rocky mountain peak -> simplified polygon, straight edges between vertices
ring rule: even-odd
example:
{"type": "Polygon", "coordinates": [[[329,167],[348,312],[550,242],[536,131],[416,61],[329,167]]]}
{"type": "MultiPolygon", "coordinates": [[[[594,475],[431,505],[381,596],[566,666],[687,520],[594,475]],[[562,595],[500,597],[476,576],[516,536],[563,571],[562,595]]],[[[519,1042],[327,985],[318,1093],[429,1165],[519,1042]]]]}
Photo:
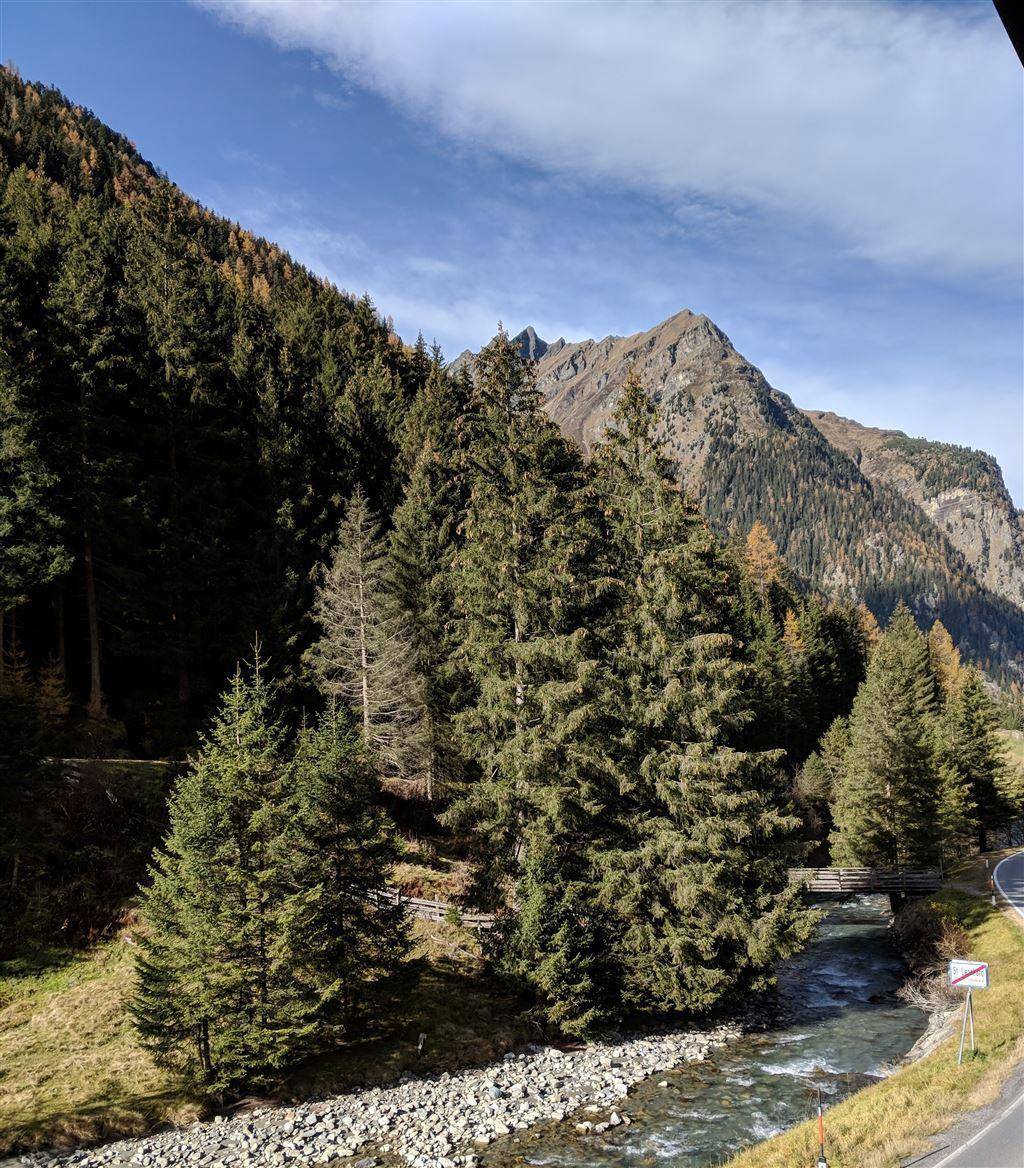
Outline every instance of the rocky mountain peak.
{"type": "Polygon", "coordinates": [[[538,360],[546,354],[549,347],[547,343],[538,336],[533,326],[529,325],[513,338],[513,342],[518,346],[521,355],[531,360],[538,360]]]}

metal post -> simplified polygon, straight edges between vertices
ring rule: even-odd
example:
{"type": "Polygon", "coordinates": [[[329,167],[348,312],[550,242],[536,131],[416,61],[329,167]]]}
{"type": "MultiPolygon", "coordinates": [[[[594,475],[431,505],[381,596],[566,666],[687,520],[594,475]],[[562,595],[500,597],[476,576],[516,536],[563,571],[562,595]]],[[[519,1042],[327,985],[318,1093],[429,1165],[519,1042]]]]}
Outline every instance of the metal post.
{"type": "Polygon", "coordinates": [[[972,1055],[975,1049],[974,1044],[973,1010],[972,1001],[972,990],[968,988],[965,1003],[958,1057],[958,1065],[962,1064],[969,1014],[971,1023],[971,1033],[972,1055]]]}
{"type": "Polygon", "coordinates": [[[819,1145],[819,1155],[817,1164],[817,1168],[828,1168],[824,1148],[823,1111],[822,1104],[821,1087],[817,1088],[817,1113],[819,1145]]]}
{"type": "Polygon", "coordinates": [[[973,1002],[972,992],[970,988],[968,991],[968,1004],[970,1019],[970,1032],[972,1057],[976,1053],[973,1002]]]}

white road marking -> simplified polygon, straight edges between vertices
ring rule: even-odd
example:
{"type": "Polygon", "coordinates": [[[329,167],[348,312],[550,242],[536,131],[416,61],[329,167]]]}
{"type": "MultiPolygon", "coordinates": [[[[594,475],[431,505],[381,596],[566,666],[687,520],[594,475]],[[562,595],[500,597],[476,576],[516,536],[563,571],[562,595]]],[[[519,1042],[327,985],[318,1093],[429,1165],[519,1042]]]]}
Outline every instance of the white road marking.
{"type": "Polygon", "coordinates": [[[999,872],[1001,867],[1010,860],[1019,859],[1024,853],[1016,853],[1015,855],[1006,857],[998,863],[993,872],[993,880],[1000,893],[1010,906],[1020,915],[1024,918],[1024,908],[1014,902],[1003,886],[999,879],[999,872]]]}
{"type": "Polygon", "coordinates": [[[1024,1096],[1021,1096],[1010,1104],[1001,1114],[992,1120],[969,1140],[948,1156],[929,1168],[941,1168],[945,1165],[951,1164],[964,1152],[980,1140],[1007,1117],[1014,1109],[1024,1104],[1024,1096]]]}

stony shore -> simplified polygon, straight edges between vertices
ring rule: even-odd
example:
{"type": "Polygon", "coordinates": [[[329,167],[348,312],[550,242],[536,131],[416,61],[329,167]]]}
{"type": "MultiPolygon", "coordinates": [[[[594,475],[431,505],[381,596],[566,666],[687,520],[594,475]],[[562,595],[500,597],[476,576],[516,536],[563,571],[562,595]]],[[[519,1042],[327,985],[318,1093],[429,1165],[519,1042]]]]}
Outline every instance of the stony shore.
{"type": "Polygon", "coordinates": [[[252,1110],[231,1119],[222,1118],[141,1138],[63,1154],[51,1152],[26,1154],[3,1163],[40,1168],[114,1168],[131,1165],[143,1168],[243,1168],[247,1166],[332,1165],[367,1168],[385,1157],[418,1168],[471,1168],[491,1142],[545,1122],[569,1120],[580,1134],[630,1122],[622,1103],[631,1087],[651,1075],[692,1061],[703,1061],[709,1051],[740,1035],[739,1024],[724,1024],[706,1032],[674,1032],[627,1039],[618,1043],[592,1044],[573,1052],[537,1046],[506,1055],[500,1063],[459,1073],[419,1078],[409,1077],[394,1087],[369,1089],[289,1108],[252,1110]]]}

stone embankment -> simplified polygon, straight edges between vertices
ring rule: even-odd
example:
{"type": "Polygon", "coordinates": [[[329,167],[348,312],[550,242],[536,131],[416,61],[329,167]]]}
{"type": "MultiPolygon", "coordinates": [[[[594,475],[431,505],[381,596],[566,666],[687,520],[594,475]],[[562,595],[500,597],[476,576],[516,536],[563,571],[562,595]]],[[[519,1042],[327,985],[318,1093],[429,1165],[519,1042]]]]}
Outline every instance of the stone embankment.
{"type": "Polygon", "coordinates": [[[403,1162],[414,1168],[473,1168],[487,1145],[541,1123],[571,1120],[580,1135],[630,1121],[622,1103],[631,1087],[641,1080],[687,1062],[703,1061],[709,1050],[739,1036],[740,1026],[726,1023],[710,1031],[665,1033],[565,1051],[550,1047],[530,1047],[488,1067],[433,1077],[408,1077],[395,1087],[369,1089],[289,1108],[251,1110],[230,1119],[219,1118],[143,1138],[70,1153],[32,1153],[4,1163],[35,1168],[222,1168],[329,1165],[365,1168],[383,1162],[403,1162]]]}

